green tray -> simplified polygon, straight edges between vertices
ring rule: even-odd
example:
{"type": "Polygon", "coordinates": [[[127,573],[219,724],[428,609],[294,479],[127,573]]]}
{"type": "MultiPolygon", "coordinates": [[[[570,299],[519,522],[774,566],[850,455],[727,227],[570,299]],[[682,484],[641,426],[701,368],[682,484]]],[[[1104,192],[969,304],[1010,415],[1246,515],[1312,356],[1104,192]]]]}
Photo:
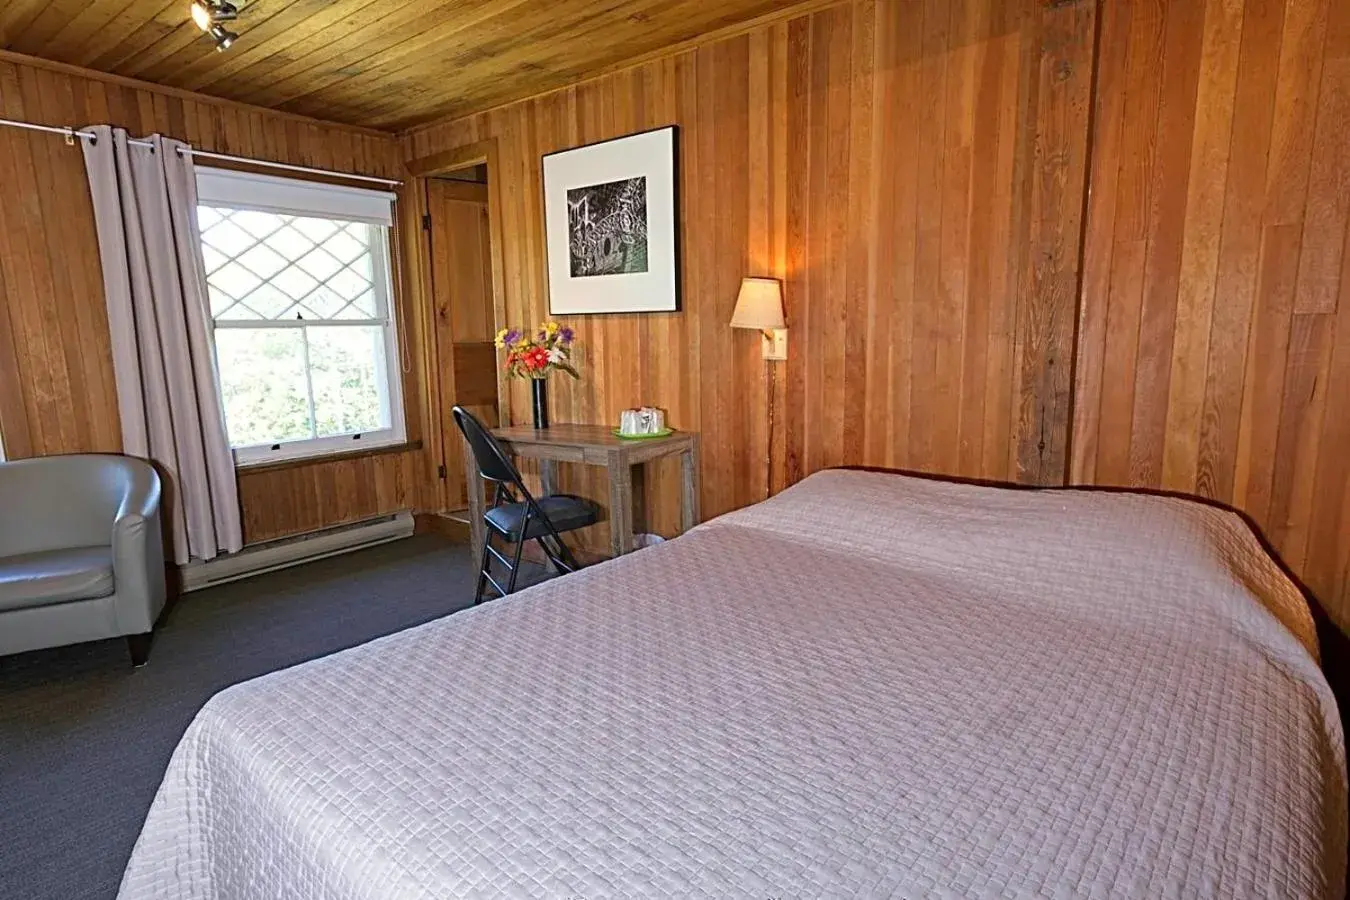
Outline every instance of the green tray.
{"type": "Polygon", "coordinates": [[[612,434],[616,437],[622,440],[644,440],[662,438],[667,437],[674,433],[674,429],[668,428],[658,433],[644,434],[622,434],[618,428],[612,430],[612,434]]]}

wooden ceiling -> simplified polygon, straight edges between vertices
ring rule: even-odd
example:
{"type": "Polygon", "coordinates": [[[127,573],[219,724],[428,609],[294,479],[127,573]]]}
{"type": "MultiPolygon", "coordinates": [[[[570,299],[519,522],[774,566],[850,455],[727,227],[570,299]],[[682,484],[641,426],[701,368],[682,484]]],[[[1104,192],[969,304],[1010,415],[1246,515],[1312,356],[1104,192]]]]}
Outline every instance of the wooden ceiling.
{"type": "Polygon", "coordinates": [[[241,35],[235,46],[223,54],[189,21],[188,0],[0,0],[0,47],[25,54],[327,120],[391,130],[442,117],[478,111],[558,87],[715,33],[828,2],[777,0],[252,0],[241,5],[240,19],[230,28],[241,35]]]}

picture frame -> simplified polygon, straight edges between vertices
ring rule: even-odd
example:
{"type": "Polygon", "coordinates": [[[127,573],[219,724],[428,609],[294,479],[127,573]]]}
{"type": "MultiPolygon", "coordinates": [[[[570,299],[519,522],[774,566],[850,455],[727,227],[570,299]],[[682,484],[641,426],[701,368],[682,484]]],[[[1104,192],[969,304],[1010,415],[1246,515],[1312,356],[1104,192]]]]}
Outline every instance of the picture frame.
{"type": "Polygon", "coordinates": [[[680,309],[680,282],[678,195],[678,127],[673,125],[546,154],[542,158],[545,229],[550,315],[606,314],[676,312],[680,309]]]}

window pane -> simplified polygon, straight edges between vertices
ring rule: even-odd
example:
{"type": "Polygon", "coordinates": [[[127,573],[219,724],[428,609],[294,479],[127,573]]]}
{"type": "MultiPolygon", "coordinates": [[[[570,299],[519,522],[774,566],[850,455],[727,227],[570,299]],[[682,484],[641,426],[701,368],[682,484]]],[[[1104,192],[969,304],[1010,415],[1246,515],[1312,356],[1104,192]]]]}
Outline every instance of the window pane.
{"type": "Polygon", "coordinates": [[[345,265],[365,254],[369,241],[367,232],[370,226],[353,224],[347,227],[324,242],[323,246],[345,265]]]}
{"type": "Polygon", "coordinates": [[[271,279],[270,283],[279,288],[292,298],[298,300],[304,297],[316,288],[320,283],[298,268],[293,266],[284,270],[277,276],[271,279]]]}
{"type": "Polygon", "coordinates": [[[375,319],[379,316],[374,290],[367,290],[350,305],[340,312],[336,317],[340,319],[375,319]]]}
{"type": "Polygon", "coordinates": [[[236,329],[218,328],[215,333],[222,396],[231,446],[238,447],[312,438],[304,364],[304,338],[302,329],[236,329]]]}
{"type": "Polygon", "coordinates": [[[317,280],[322,281],[330,278],[342,269],[342,264],[321,245],[300,259],[298,263],[299,267],[317,280]]]}
{"type": "Polygon", "coordinates": [[[203,243],[202,248],[202,256],[205,269],[208,275],[214,272],[228,262],[228,257],[211,247],[210,245],[203,243]]]}
{"type": "Polygon", "coordinates": [[[383,384],[386,377],[384,330],[379,326],[306,327],[310,343],[310,361],[318,436],[325,436],[370,431],[391,427],[388,405],[383,384]]]}
{"type": "Polygon", "coordinates": [[[328,283],[333,290],[347,301],[351,301],[363,294],[371,288],[371,282],[350,269],[345,269],[333,276],[328,283]]]}
{"type": "Polygon", "coordinates": [[[287,267],[288,261],[265,244],[255,246],[238,257],[238,262],[261,279],[269,279],[287,267]]]}
{"type": "Polygon", "coordinates": [[[263,283],[260,279],[238,263],[231,261],[216,269],[207,279],[209,291],[212,301],[212,315],[217,318],[256,318],[251,309],[236,308],[236,305],[248,298],[251,292],[263,283]]]}
{"type": "Polygon", "coordinates": [[[250,210],[232,211],[231,218],[232,222],[250,236],[254,242],[260,241],[281,229],[286,224],[286,217],[273,213],[250,210]]]}
{"type": "Polygon", "coordinates": [[[318,320],[340,318],[341,311],[346,305],[346,301],[334,293],[327,286],[323,286],[306,297],[301,306],[300,311],[307,320],[318,320]]]}
{"type": "Polygon", "coordinates": [[[339,230],[340,224],[327,219],[300,217],[296,217],[293,222],[293,227],[307,238],[315,245],[323,242],[339,230]]]}
{"type": "Polygon", "coordinates": [[[232,257],[247,250],[254,242],[251,237],[228,220],[224,219],[218,224],[203,232],[203,242],[216,249],[226,256],[232,257]]]}
{"type": "Polygon", "coordinates": [[[303,235],[292,226],[288,226],[268,237],[268,246],[290,260],[298,259],[313,248],[315,244],[303,235]]]}
{"type": "Polygon", "coordinates": [[[376,284],[378,271],[383,279],[383,269],[376,266],[375,252],[386,240],[385,229],[367,224],[224,208],[198,207],[213,318],[221,321],[348,320],[377,317],[381,305],[379,292],[388,286],[376,284]]]}
{"type": "Polygon", "coordinates": [[[273,320],[285,318],[290,319],[295,318],[294,303],[291,297],[269,282],[263,284],[249,294],[246,302],[247,312],[216,317],[222,319],[226,318],[261,319],[273,320]]]}
{"type": "Polygon", "coordinates": [[[236,300],[223,292],[208,279],[208,293],[212,317],[217,320],[231,318],[239,318],[243,310],[236,308],[236,300]]]}
{"type": "Polygon", "coordinates": [[[354,261],[349,268],[357,274],[368,281],[374,282],[374,270],[370,252],[365,252],[354,261]]]}

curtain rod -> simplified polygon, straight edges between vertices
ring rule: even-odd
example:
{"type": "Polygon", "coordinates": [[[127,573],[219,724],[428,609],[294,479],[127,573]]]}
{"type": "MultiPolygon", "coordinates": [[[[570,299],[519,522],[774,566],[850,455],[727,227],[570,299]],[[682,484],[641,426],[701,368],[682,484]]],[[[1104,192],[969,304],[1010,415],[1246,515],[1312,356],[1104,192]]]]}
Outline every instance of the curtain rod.
{"type": "MultiPolygon", "coordinates": [[[[337,177],[392,186],[402,185],[402,181],[301,166],[191,149],[180,149],[179,153],[203,158],[227,161],[297,172],[337,177]]],[[[0,119],[0,125],[62,135],[66,137],[68,144],[73,144],[75,138],[94,140],[97,136],[91,132],[79,131],[69,127],[48,126],[14,120],[0,119]]],[[[128,139],[129,145],[149,147],[153,146],[152,142],[128,139]]]]}

